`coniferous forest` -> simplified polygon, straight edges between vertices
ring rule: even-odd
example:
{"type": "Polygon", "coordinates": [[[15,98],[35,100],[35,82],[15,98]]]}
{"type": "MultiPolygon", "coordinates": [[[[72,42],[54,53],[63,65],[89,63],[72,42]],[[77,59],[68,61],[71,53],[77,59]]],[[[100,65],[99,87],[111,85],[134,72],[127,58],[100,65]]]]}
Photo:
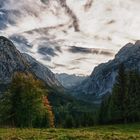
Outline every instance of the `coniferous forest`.
{"type": "Polygon", "coordinates": [[[7,125],[13,127],[54,127],[54,117],[51,106],[50,105],[47,96],[47,92],[42,82],[34,78],[32,74],[26,73],[15,73],[13,77],[12,82],[8,89],[2,96],[0,99],[0,111],[1,109],[0,116],[0,120],[2,125],[7,125]]]}
{"type": "Polygon", "coordinates": [[[53,88],[50,93],[45,85],[41,80],[37,80],[35,76],[34,76],[30,73],[16,72],[13,76],[11,84],[8,86],[6,92],[1,95],[0,100],[0,122],[1,126],[18,127],[24,128],[25,127],[35,127],[39,128],[58,127],[70,128],[86,126],[93,126],[95,122],[95,116],[94,118],[95,112],[91,109],[87,109],[92,105],[83,102],[74,100],[71,96],[64,96],[63,94],[59,93],[59,94],[54,92],[56,92],[53,88]]]}
{"type": "Polygon", "coordinates": [[[100,108],[99,115],[99,121],[101,124],[105,124],[110,123],[110,124],[115,123],[132,123],[139,122],[140,120],[140,76],[139,71],[135,70],[125,70],[125,68],[123,64],[121,65],[120,65],[118,74],[116,82],[114,86],[111,94],[103,100],[100,108]]]}
{"type": "Polygon", "coordinates": [[[140,140],[140,30],[140,0],[0,0],[0,140],[140,140]]]}
{"type": "Polygon", "coordinates": [[[66,96],[64,100],[61,101],[62,95],[56,96],[53,90],[50,94],[42,81],[38,80],[30,73],[16,72],[13,77],[11,84],[7,88],[6,92],[1,96],[0,101],[0,122],[1,126],[20,127],[62,127],[67,128],[82,127],[93,126],[99,124],[103,124],[134,123],[140,121],[140,73],[136,70],[125,70],[123,63],[119,67],[118,75],[116,79],[116,83],[115,83],[111,93],[105,97],[100,105],[92,105],[94,109],[90,109],[88,110],[89,105],[91,108],[91,104],[88,104],[79,100],[80,101],[75,101],[72,97],[66,96]],[[49,99],[51,102],[50,104],[49,99]]]}

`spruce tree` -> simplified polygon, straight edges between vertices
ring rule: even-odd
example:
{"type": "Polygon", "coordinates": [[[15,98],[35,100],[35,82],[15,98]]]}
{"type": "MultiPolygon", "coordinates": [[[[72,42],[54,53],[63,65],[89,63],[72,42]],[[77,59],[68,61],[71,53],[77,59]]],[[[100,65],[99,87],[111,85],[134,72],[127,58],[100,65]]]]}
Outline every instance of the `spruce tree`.
{"type": "Polygon", "coordinates": [[[120,65],[119,72],[118,70],[118,75],[116,79],[116,83],[114,85],[110,98],[106,99],[103,100],[100,109],[100,113],[99,115],[100,119],[100,123],[121,123],[136,122],[140,121],[140,76],[139,71],[134,70],[126,71],[125,70],[123,65],[120,65]]]}
{"type": "Polygon", "coordinates": [[[24,73],[18,72],[14,74],[8,93],[4,94],[2,98],[0,99],[0,103],[4,103],[2,106],[2,108],[6,108],[7,105],[9,107],[6,109],[6,113],[3,109],[3,112],[0,113],[0,116],[3,116],[3,114],[7,114],[7,119],[5,119],[5,122],[9,122],[8,124],[13,126],[20,127],[54,127],[53,114],[48,101],[46,106],[47,96],[47,92],[44,85],[40,80],[36,79],[33,75],[29,73],[24,73]],[[4,98],[5,100],[1,99],[4,98]]]}

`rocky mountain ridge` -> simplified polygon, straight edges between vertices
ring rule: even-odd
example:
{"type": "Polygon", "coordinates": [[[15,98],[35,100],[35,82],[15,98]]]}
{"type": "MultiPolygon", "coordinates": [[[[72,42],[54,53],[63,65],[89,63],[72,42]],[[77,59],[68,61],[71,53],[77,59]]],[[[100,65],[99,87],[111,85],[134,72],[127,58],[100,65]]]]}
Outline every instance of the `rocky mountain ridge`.
{"type": "Polygon", "coordinates": [[[86,80],[81,83],[83,84],[78,85],[75,91],[78,93],[77,98],[78,96],[87,100],[90,100],[91,102],[97,100],[101,100],[101,98],[108,94],[112,91],[112,88],[116,80],[116,78],[118,71],[119,65],[123,63],[127,71],[128,70],[132,70],[132,69],[140,71],[140,41],[136,41],[136,43],[135,44],[129,43],[124,46],[116,55],[114,59],[109,61],[109,62],[101,64],[94,69],[92,73],[86,80]]]}
{"type": "Polygon", "coordinates": [[[2,36],[0,36],[0,85],[2,85],[1,88],[3,88],[3,86],[9,84],[11,81],[12,76],[14,72],[19,71],[26,72],[24,71],[31,72],[36,75],[36,77],[42,80],[49,86],[60,87],[61,85],[55,77],[55,75],[46,67],[40,63],[38,62],[30,56],[29,56],[26,54],[21,54],[16,48],[12,42],[8,39],[2,36]]]}

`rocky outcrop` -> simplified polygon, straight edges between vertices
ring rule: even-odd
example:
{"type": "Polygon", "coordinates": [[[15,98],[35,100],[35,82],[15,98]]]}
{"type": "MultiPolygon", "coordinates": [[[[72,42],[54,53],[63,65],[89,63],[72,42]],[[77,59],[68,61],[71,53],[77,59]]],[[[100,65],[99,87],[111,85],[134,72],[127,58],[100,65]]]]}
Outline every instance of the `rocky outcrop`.
{"type": "Polygon", "coordinates": [[[139,70],[140,72],[140,41],[137,41],[135,44],[129,43],[122,48],[116,55],[114,59],[106,63],[101,64],[95,68],[91,75],[83,82],[78,86],[77,87],[75,91],[79,94],[77,96],[84,98],[85,100],[89,100],[94,101],[98,99],[99,100],[104,96],[112,91],[112,88],[115,82],[118,71],[119,65],[123,63],[126,69],[126,70],[135,69],[139,70]]]}
{"type": "Polygon", "coordinates": [[[0,83],[9,83],[11,80],[11,75],[16,71],[25,71],[27,69],[28,65],[27,61],[24,59],[20,53],[16,48],[13,43],[6,38],[4,37],[0,37],[0,83]]]}
{"type": "Polygon", "coordinates": [[[55,76],[47,67],[40,63],[36,60],[27,54],[22,54],[27,61],[29,65],[30,70],[39,78],[47,83],[48,85],[57,87],[61,86],[59,82],[57,81],[55,76]]]}
{"type": "Polygon", "coordinates": [[[0,89],[4,89],[4,85],[10,84],[12,76],[14,72],[19,71],[26,72],[24,71],[31,72],[36,75],[36,77],[44,81],[47,85],[52,86],[58,87],[61,86],[57,80],[56,80],[55,76],[48,68],[41,64],[31,57],[26,54],[21,54],[16,48],[12,42],[6,38],[1,36],[0,39],[0,89]]]}

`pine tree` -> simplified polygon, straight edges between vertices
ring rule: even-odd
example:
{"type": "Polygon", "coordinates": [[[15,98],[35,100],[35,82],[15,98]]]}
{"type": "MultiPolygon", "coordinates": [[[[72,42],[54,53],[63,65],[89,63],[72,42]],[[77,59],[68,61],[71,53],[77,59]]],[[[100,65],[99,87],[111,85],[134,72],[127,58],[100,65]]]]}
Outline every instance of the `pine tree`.
{"type": "MultiPolygon", "coordinates": [[[[41,81],[36,79],[33,75],[29,73],[24,73],[18,72],[14,74],[8,93],[10,94],[4,94],[3,97],[4,98],[6,102],[3,104],[9,106],[6,112],[4,111],[0,113],[1,114],[3,114],[1,116],[6,113],[8,117],[6,121],[5,119],[6,123],[7,121],[14,126],[21,127],[42,127],[46,126],[51,127],[54,125],[52,119],[49,118],[53,118],[53,114],[51,108],[46,96],[44,104],[44,96],[48,93],[47,92],[44,85],[41,81]],[[46,102],[47,100],[48,105],[45,104],[46,102]],[[6,103],[8,100],[8,104],[6,103]]],[[[1,98],[0,103],[4,101],[1,98]]]]}
{"type": "Polygon", "coordinates": [[[116,81],[116,82],[113,88],[112,93],[111,99],[109,107],[110,121],[115,122],[120,122],[125,121],[125,113],[124,115],[125,108],[125,104],[126,88],[126,78],[125,69],[123,64],[122,63],[119,67],[118,75],[116,81]]]}
{"type": "Polygon", "coordinates": [[[67,114],[65,121],[64,127],[67,128],[73,128],[75,126],[74,123],[75,125],[73,117],[69,114],[67,114]]]}
{"type": "Polygon", "coordinates": [[[118,75],[116,81],[116,82],[114,85],[111,96],[107,100],[103,100],[102,104],[100,108],[100,113],[99,115],[100,119],[100,123],[121,123],[136,122],[140,121],[140,76],[139,71],[134,70],[126,71],[125,70],[123,65],[121,65],[119,69],[118,75]]]}
{"type": "Polygon", "coordinates": [[[140,95],[139,97],[140,93],[140,87],[139,89],[140,82],[139,77],[140,77],[137,71],[129,71],[128,74],[128,92],[127,90],[128,94],[128,101],[126,106],[128,106],[128,111],[127,116],[129,120],[129,121],[134,122],[139,119],[140,115],[139,114],[140,110],[139,106],[140,98],[139,99],[140,95]]]}
{"type": "Polygon", "coordinates": [[[107,97],[102,101],[99,112],[99,122],[103,124],[110,122],[109,121],[109,109],[110,101],[111,97],[109,97],[111,96],[107,97]]]}

